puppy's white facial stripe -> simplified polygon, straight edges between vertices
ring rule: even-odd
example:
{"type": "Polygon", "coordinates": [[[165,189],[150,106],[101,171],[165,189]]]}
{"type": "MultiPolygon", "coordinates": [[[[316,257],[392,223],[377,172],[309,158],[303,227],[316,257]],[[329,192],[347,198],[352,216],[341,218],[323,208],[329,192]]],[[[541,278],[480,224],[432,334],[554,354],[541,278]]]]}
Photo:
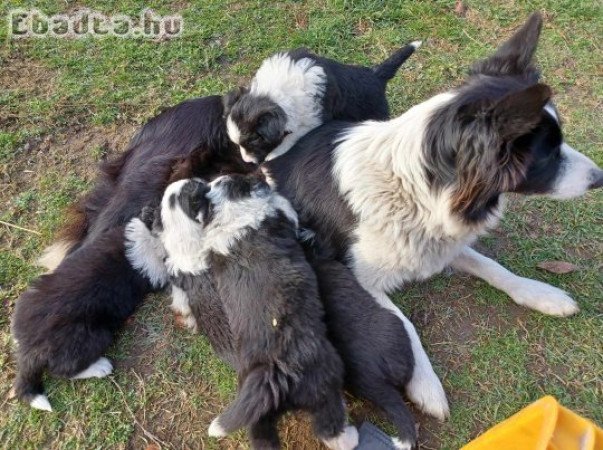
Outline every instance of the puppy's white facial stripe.
{"type": "Polygon", "coordinates": [[[242,158],[245,162],[250,163],[258,164],[258,160],[255,156],[250,154],[244,147],[240,146],[239,146],[242,158]]]}
{"type": "Polygon", "coordinates": [[[592,179],[593,175],[599,167],[591,160],[565,143],[561,145],[561,156],[563,161],[552,191],[547,195],[555,199],[569,199],[581,196],[586,193],[593,180],[592,179]]]}
{"type": "Polygon", "coordinates": [[[75,376],[71,377],[71,379],[103,378],[111,374],[113,370],[113,367],[111,363],[107,358],[102,357],[92,364],[86,369],[75,376]]]}
{"type": "Polygon", "coordinates": [[[227,118],[226,124],[227,130],[228,135],[231,141],[236,144],[239,145],[240,141],[240,137],[241,135],[240,130],[237,125],[238,124],[235,124],[230,115],[227,118]]]}

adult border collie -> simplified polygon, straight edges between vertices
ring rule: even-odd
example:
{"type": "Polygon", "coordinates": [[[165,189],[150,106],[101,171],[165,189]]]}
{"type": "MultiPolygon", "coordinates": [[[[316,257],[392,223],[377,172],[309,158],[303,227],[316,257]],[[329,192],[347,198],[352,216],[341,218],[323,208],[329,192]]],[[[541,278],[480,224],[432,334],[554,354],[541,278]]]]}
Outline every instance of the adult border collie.
{"type": "Polygon", "coordinates": [[[345,427],[345,410],[342,396],[343,382],[343,363],[328,338],[315,275],[297,238],[297,217],[287,200],[274,192],[259,174],[247,176],[237,175],[220,177],[208,184],[198,179],[184,179],[169,185],[161,202],[160,219],[152,231],[136,218],[128,225],[126,235],[129,257],[135,266],[146,267],[146,273],[155,278],[156,266],[153,254],[161,255],[152,242],[155,235],[165,249],[165,264],[171,283],[177,286],[192,303],[203,303],[205,294],[218,293],[232,338],[232,360],[239,376],[239,390],[233,403],[213,421],[209,429],[210,436],[220,437],[249,426],[253,448],[279,448],[277,422],[280,416],[290,410],[305,410],[312,415],[316,435],[330,448],[340,450],[353,449],[358,441],[355,427],[345,427]]]}
{"type": "Polygon", "coordinates": [[[477,237],[496,225],[502,213],[505,192],[538,194],[561,199],[574,198],[603,185],[603,170],[563,141],[558,114],[551,100],[551,88],[539,82],[539,74],[532,62],[542,25],[541,15],[535,12],[522,27],[489,58],[474,64],[467,80],[459,87],[433,97],[390,121],[361,123],[331,122],[309,133],[284,155],[266,164],[280,192],[290,199],[299,216],[301,225],[316,230],[317,238],[335,247],[339,258],[346,260],[360,282],[382,306],[395,312],[403,322],[412,342],[415,366],[407,395],[426,412],[442,419],[449,413],[446,398],[413,326],[386,294],[412,280],[424,280],[448,266],[474,275],[509,294],[515,302],[547,314],[565,316],[579,311],[576,303],[563,291],[543,283],[517,276],[471,248],[477,237]]]}
{"type": "Polygon", "coordinates": [[[385,93],[387,83],[401,66],[422,43],[415,41],[399,49],[384,61],[373,68],[346,64],[316,55],[303,48],[276,54],[264,60],[248,88],[241,86],[224,97],[229,136],[240,148],[243,159],[248,162],[260,163],[284,154],[301,137],[314,128],[333,119],[356,121],[372,119],[385,121],[389,116],[389,108],[385,93]]]}

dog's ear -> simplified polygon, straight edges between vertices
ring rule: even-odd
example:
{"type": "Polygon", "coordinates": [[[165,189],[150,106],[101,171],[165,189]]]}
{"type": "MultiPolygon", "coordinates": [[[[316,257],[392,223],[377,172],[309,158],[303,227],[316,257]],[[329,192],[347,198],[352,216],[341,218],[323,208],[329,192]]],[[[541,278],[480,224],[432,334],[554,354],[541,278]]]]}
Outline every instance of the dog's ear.
{"type": "Polygon", "coordinates": [[[285,129],[286,125],[286,119],[284,115],[278,112],[269,112],[261,115],[258,119],[256,125],[255,130],[265,141],[274,143],[275,142],[280,142],[286,135],[291,133],[285,129]]]}
{"type": "Polygon", "coordinates": [[[240,86],[230,91],[225,95],[224,95],[222,99],[224,111],[224,116],[227,116],[230,112],[234,104],[239,100],[241,96],[249,92],[249,89],[245,87],[240,86]]]}
{"type": "Polygon", "coordinates": [[[518,29],[512,37],[502,44],[492,56],[476,63],[471,67],[470,74],[482,74],[495,76],[500,75],[519,75],[531,71],[536,72],[532,64],[533,57],[536,50],[543,23],[542,15],[536,11],[528,19],[522,27],[518,29]]]}
{"type": "Polygon", "coordinates": [[[498,101],[492,108],[491,116],[492,120],[492,124],[496,127],[497,131],[504,142],[509,142],[519,137],[527,134],[539,125],[542,119],[543,111],[544,107],[550,99],[552,94],[550,87],[544,84],[537,84],[526,89],[509,94],[498,101]]]}

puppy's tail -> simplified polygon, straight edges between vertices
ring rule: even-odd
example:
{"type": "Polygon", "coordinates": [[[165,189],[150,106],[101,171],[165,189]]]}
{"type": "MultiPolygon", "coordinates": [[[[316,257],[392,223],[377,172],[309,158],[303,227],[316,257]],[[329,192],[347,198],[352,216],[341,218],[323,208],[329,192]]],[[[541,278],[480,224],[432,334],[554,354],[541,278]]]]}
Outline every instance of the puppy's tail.
{"type": "Polygon", "coordinates": [[[46,411],[52,411],[52,408],[45,394],[42,379],[45,366],[37,361],[24,358],[19,358],[18,372],[14,387],[14,392],[19,399],[30,404],[31,407],[46,411]]]}
{"type": "Polygon", "coordinates": [[[385,82],[386,82],[393,78],[400,66],[422,45],[422,41],[414,41],[395,52],[388,58],[380,64],[374,67],[374,71],[377,76],[385,82]]]}
{"type": "Polygon", "coordinates": [[[373,402],[387,417],[394,425],[397,431],[398,437],[392,439],[395,448],[404,449],[416,448],[417,436],[414,419],[411,413],[407,407],[399,391],[393,385],[381,385],[378,390],[374,389],[369,392],[363,392],[362,396],[373,402]]]}
{"type": "Polygon", "coordinates": [[[278,409],[283,399],[287,395],[288,385],[285,375],[278,370],[260,366],[249,372],[240,388],[236,398],[227,408],[224,412],[213,420],[208,430],[209,435],[215,437],[223,437],[239,429],[256,423],[264,416],[270,412],[278,409]]]}

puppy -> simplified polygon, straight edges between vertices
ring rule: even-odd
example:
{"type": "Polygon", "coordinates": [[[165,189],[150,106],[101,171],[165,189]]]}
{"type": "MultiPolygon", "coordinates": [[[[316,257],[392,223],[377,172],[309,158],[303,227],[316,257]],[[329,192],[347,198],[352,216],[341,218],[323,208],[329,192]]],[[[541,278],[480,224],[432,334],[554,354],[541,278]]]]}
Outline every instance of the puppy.
{"type": "Polygon", "coordinates": [[[411,54],[422,44],[416,41],[397,51],[386,60],[373,68],[345,64],[313,54],[304,48],[275,54],[264,61],[253,79],[249,88],[240,88],[229,93],[224,99],[228,133],[231,140],[239,145],[243,160],[258,164],[284,154],[302,136],[314,128],[333,119],[356,121],[369,119],[384,120],[388,118],[389,111],[385,93],[387,83],[411,54]]]}
{"type": "MultiPolygon", "coordinates": [[[[346,427],[344,402],[342,397],[343,367],[340,357],[327,338],[323,311],[314,274],[297,239],[297,216],[287,201],[272,191],[261,176],[221,176],[210,184],[194,179],[177,181],[168,187],[161,202],[160,221],[144,238],[145,223],[136,219],[129,224],[126,236],[128,249],[145,247],[144,241],[154,234],[159,237],[166,254],[165,264],[171,281],[188,299],[207,292],[214,297],[219,296],[232,335],[233,353],[230,358],[239,375],[239,391],[236,399],[209,427],[210,436],[223,436],[243,427],[248,426],[254,448],[279,448],[279,443],[276,427],[278,418],[288,410],[305,410],[313,416],[315,434],[329,447],[336,449],[351,449],[357,445],[357,433],[354,427],[346,427]]],[[[131,262],[136,267],[144,267],[150,253],[158,254],[155,247],[147,246],[148,252],[128,252],[131,258],[142,254],[141,260],[131,262]]]]}
{"type": "Polygon", "coordinates": [[[112,363],[102,356],[112,342],[114,334],[135,310],[142,296],[151,286],[147,279],[131,268],[124,255],[123,227],[118,227],[100,235],[98,239],[76,250],[77,258],[67,258],[56,271],[42,276],[18,299],[12,319],[12,335],[16,343],[17,374],[15,389],[17,397],[27,402],[34,408],[51,411],[51,406],[44,392],[42,377],[46,370],[54,376],[76,379],[107,376],[112,370],[112,363]],[[97,257],[101,251],[104,257],[97,257]]]}
{"type": "Polygon", "coordinates": [[[400,392],[411,379],[414,361],[410,340],[403,324],[395,314],[377,304],[372,296],[362,288],[350,270],[344,265],[332,259],[327,259],[323,257],[309,256],[318,281],[320,294],[325,310],[329,337],[344,362],[345,370],[345,386],[356,396],[370,401],[383,412],[396,427],[399,437],[393,439],[393,446],[398,449],[410,450],[416,446],[417,438],[414,418],[405,404],[400,392]]]}

